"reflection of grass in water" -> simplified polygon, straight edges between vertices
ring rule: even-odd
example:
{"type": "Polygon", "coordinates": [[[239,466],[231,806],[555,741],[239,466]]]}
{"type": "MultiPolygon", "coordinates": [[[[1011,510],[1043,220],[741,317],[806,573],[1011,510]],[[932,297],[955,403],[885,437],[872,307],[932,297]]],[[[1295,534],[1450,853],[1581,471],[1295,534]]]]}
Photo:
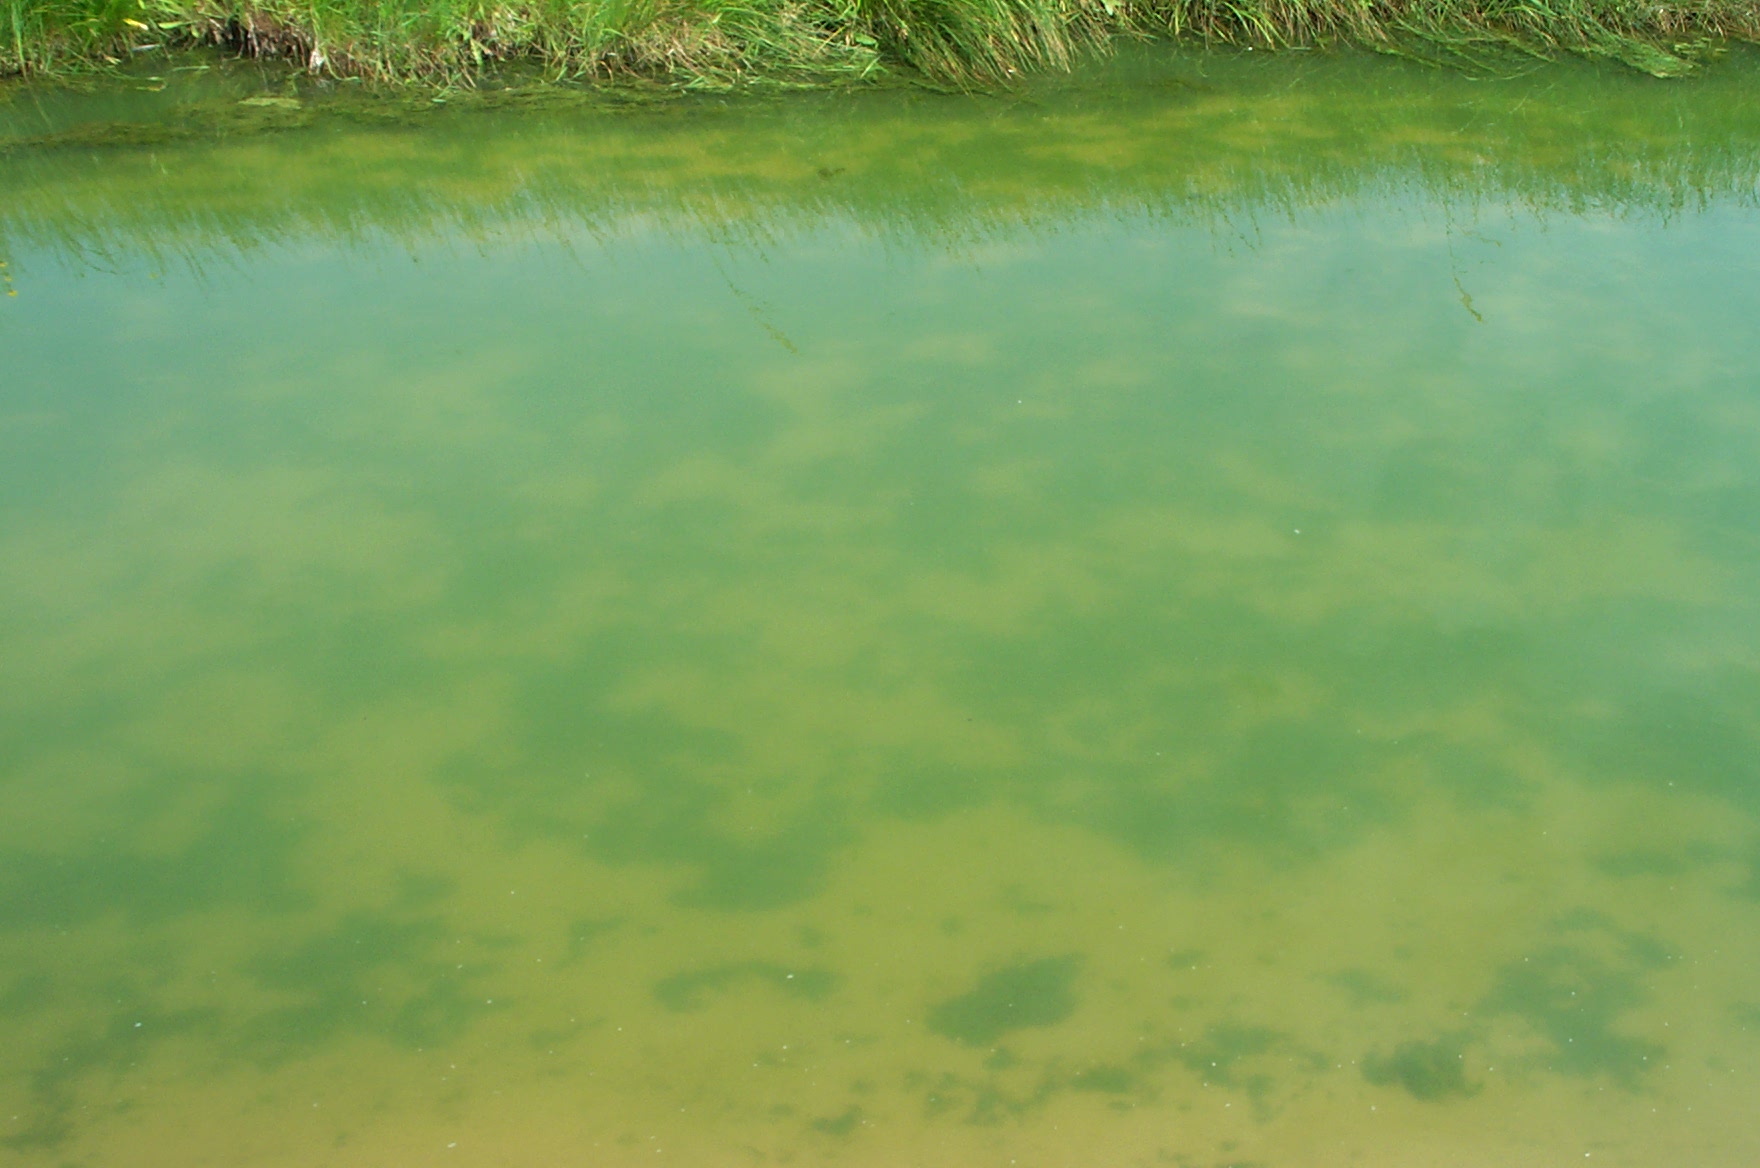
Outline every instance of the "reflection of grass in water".
{"type": "MultiPolygon", "coordinates": [[[[79,255],[96,251],[186,254],[308,235],[355,240],[374,232],[410,238],[541,230],[540,224],[577,223],[606,232],[652,218],[685,232],[759,244],[830,219],[851,219],[868,231],[954,243],[1126,208],[1231,225],[1244,216],[1293,210],[1405,181],[1461,204],[1496,198],[1563,210],[1613,206],[1679,211],[1713,199],[1751,199],[1760,154],[1744,102],[1754,63],[1744,58],[1688,89],[1665,93],[1571,68],[1509,83],[1477,85],[1379,61],[1348,58],[1291,63],[1287,72],[1214,61],[1201,89],[1095,84],[1004,107],[972,99],[911,100],[887,94],[786,108],[702,109],[594,118],[595,133],[577,134],[578,116],[461,113],[403,128],[332,128],[334,133],[216,141],[198,124],[190,129],[202,142],[113,152],[95,177],[80,151],[12,150],[0,172],[0,251],[28,242],[79,255]]],[[[1166,68],[1184,76],[1193,67],[1178,59],[1166,68]]]]}

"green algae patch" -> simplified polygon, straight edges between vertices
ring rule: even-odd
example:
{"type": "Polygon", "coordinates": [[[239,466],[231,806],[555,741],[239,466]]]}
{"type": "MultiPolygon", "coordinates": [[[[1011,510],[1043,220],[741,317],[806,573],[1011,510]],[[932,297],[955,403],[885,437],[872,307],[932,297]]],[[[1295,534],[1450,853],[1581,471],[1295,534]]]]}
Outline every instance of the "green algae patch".
{"type": "Polygon", "coordinates": [[[1377,1086],[1398,1086],[1420,1101],[1440,1101],[1452,1097],[1473,1095],[1480,1087],[1469,1082],[1465,1073],[1466,1043],[1464,1036],[1452,1035],[1440,1039],[1403,1043],[1389,1054],[1371,1054],[1362,1061],[1362,1072],[1366,1081],[1377,1086]]]}
{"type": "Polygon", "coordinates": [[[984,975],[970,991],[935,1005],[928,1015],[928,1024],[935,1033],[967,1045],[988,1046],[1013,1030],[1055,1026],[1070,1017],[1078,1006],[1073,986],[1082,964],[1075,954],[1008,965],[984,975]]]}
{"type": "Polygon", "coordinates": [[[810,967],[796,970],[774,962],[753,961],[715,966],[672,975],[655,984],[655,997],[671,1012],[690,1012],[704,1010],[716,995],[746,984],[766,986],[775,991],[810,1001],[819,1001],[834,991],[840,979],[829,970],[810,967]]]}

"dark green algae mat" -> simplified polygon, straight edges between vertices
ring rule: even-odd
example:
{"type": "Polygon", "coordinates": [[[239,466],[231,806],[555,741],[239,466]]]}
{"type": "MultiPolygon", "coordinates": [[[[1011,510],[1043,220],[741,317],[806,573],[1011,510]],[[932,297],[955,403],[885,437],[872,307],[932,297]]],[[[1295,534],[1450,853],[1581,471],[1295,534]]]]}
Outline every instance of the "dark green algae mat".
{"type": "Polygon", "coordinates": [[[27,1168],[231,1165],[1389,1166],[1755,1164],[1760,1151],[1760,573],[1760,68],[1739,53],[1680,83],[1569,64],[1478,80],[1359,55],[1145,55],[984,97],[897,90],[751,98],[508,89],[432,103],[300,89],[250,71],[111,81],[89,93],[10,89],[0,112],[0,801],[0,1160],[27,1168]]]}

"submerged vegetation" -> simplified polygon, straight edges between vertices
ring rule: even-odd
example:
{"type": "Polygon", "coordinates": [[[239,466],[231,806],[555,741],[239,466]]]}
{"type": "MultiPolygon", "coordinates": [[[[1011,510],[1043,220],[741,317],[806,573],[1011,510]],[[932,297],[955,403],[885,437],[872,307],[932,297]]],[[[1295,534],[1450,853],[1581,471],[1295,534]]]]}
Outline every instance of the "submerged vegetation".
{"type": "Polygon", "coordinates": [[[1338,41],[1473,66],[1506,54],[1549,56],[1568,51],[1617,60],[1657,76],[1685,74],[1724,40],[1760,41],[1760,0],[1260,0],[0,0],[0,73],[41,74],[199,44],[224,45],[249,56],[290,59],[317,75],[468,84],[498,62],[533,61],[557,77],[649,76],[681,84],[723,86],[744,82],[826,84],[902,72],[959,85],[1003,81],[1022,71],[1065,67],[1078,53],[1102,49],[1116,37],[1174,37],[1249,46],[1299,46],[1338,41]]]}

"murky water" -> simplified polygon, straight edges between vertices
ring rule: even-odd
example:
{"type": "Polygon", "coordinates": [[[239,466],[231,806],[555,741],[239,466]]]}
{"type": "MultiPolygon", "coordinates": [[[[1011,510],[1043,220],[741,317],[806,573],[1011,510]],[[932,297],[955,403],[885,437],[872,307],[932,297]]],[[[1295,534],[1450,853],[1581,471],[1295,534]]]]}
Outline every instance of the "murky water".
{"type": "Polygon", "coordinates": [[[1760,1145],[1760,149],[1752,58],[1673,85],[1575,65],[1480,81],[1372,59],[1138,60],[1002,98],[893,93],[425,112],[373,102],[235,107],[236,93],[9,97],[0,180],[0,593],[0,1160],[37,1166],[360,1165],[1753,1165],[1760,1145]]]}

